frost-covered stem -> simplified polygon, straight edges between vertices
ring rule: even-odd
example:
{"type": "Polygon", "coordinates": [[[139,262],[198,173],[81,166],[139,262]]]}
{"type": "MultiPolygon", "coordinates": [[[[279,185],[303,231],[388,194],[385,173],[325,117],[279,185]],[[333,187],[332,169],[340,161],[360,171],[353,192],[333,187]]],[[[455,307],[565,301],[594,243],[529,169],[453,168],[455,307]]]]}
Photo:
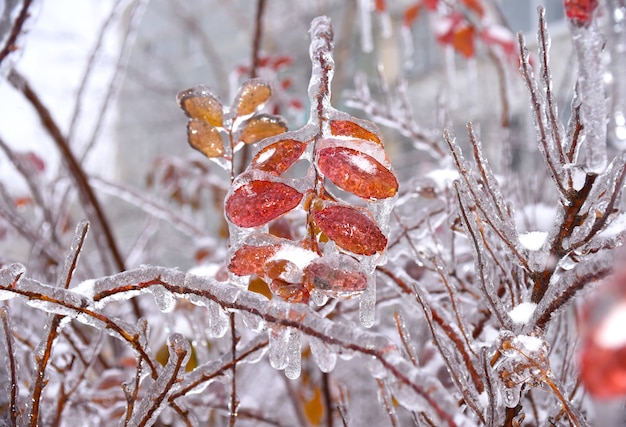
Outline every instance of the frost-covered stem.
{"type": "Polygon", "coordinates": [[[9,378],[9,418],[13,426],[18,426],[21,415],[21,412],[17,400],[19,393],[19,386],[15,356],[14,351],[14,342],[11,330],[10,314],[8,307],[0,306],[0,318],[1,322],[0,326],[3,332],[5,343],[6,354],[5,357],[5,364],[9,378]]]}
{"type": "Polygon", "coordinates": [[[34,0],[23,0],[21,8],[15,20],[14,24],[4,45],[0,50],[0,64],[14,51],[17,46],[17,40],[22,31],[24,24],[31,14],[29,10],[34,0]]]}
{"type": "Polygon", "coordinates": [[[544,101],[540,95],[536,80],[530,64],[529,53],[525,43],[525,39],[521,31],[518,35],[518,42],[520,62],[520,71],[527,87],[530,96],[533,119],[536,129],[539,148],[544,157],[552,178],[557,186],[559,193],[563,196],[567,196],[567,190],[561,180],[561,176],[559,172],[562,168],[557,159],[554,158],[554,151],[550,145],[556,141],[550,141],[550,132],[548,123],[545,117],[546,116],[544,101]]]}
{"type": "Polygon", "coordinates": [[[137,367],[135,373],[133,388],[130,391],[129,388],[126,384],[121,384],[126,398],[127,403],[125,416],[124,423],[124,427],[128,426],[132,415],[134,411],[135,404],[138,400],[138,396],[140,383],[142,375],[142,362],[141,358],[137,358],[137,367]]]}
{"type": "MultiPolygon", "coordinates": [[[[305,306],[296,303],[289,310],[294,311],[293,315],[279,315],[276,309],[269,309],[269,302],[250,292],[244,292],[233,286],[202,281],[202,288],[184,285],[188,279],[199,280],[202,279],[170,269],[158,267],[150,267],[146,269],[133,270],[105,278],[96,284],[97,291],[92,299],[102,305],[107,298],[128,292],[132,294],[146,290],[158,285],[174,295],[187,295],[193,298],[200,298],[220,304],[225,310],[236,310],[249,313],[262,319],[267,323],[298,330],[304,334],[318,339],[324,343],[375,358],[379,361],[383,368],[401,384],[423,399],[439,418],[449,426],[457,426],[452,416],[443,409],[435,398],[431,395],[432,391],[411,379],[411,375],[418,375],[402,363],[400,367],[395,358],[389,358],[385,355],[390,351],[397,352],[390,344],[379,343],[382,347],[369,345],[361,339],[356,339],[352,334],[352,328],[333,323],[334,334],[328,334],[325,321],[305,306]],[[232,293],[236,291],[238,296],[234,299],[232,293]]],[[[279,304],[273,300],[271,304],[279,304]]],[[[84,307],[76,309],[84,311],[84,307]]]]}
{"type": "Polygon", "coordinates": [[[570,197],[567,205],[561,207],[565,212],[558,233],[552,241],[548,263],[541,272],[530,273],[533,280],[533,291],[531,297],[531,301],[535,303],[539,303],[547,291],[550,283],[550,279],[556,267],[556,263],[549,260],[552,259],[560,260],[568,251],[563,246],[563,240],[570,236],[576,226],[578,226],[581,219],[581,215],[580,211],[588,197],[592,189],[597,176],[592,174],[587,174],[585,178],[585,182],[582,188],[570,197]]]}
{"type": "Polygon", "coordinates": [[[231,311],[229,318],[231,333],[231,351],[232,361],[231,374],[232,372],[231,391],[230,411],[229,427],[235,427],[239,403],[237,396],[236,387],[236,369],[237,361],[236,346],[239,339],[237,336],[235,324],[235,313],[231,311]]]}
{"type": "Polygon", "coordinates": [[[119,16],[121,7],[123,0],[116,0],[116,1],[99,31],[97,39],[92,49],[82,76],[75,98],[76,100],[72,114],[67,135],[67,140],[71,143],[74,139],[74,135],[83,104],[83,95],[87,87],[87,83],[92,73],[93,68],[96,64],[96,59],[101,53],[103,46],[104,37],[115,18],[119,16]]]}
{"type": "Polygon", "coordinates": [[[483,387],[480,378],[471,360],[471,357],[465,348],[462,338],[457,335],[455,331],[451,328],[432,306],[426,303],[420,295],[415,284],[412,286],[392,271],[386,267],[378,266],[377,270],[384,274],[390,279],[405,293],[409,295],[415,295],[427,319],[434,340],[438,342],[434,326],[434,322],[439,326],[454,345],[461,356],[471,377],[474,382],[477,389],[482,393],[483,387]]]}
{"type": "Polygon", "coordinates": [[[479,281],[483,295],[489,304],[492,312],[496,317],[501,326],[509,327],[510,322],[503,309],[501,303],[493,293],[487,286],[488,279],[489,274],[486,271],[483,248],[484,248],[482,237],[477,234],[477,229],[481,228],[475,222],[478,218],[469,219],[473,214],[470,207],[466,206],[461,197],[461,189],[459,184],[455,181],[455,187],[459,209],[461,216],[461,220],[466,229],[469,241],[473,250],[474,258],[479,281]]]}
{"type": "Polygon", "coordinates": [[[311,104],[310,118],[309,119],[310,123],[317,125],[320,134],[326,134],[329,125],[326,110],[330,107],[331,89],[331,83],[334,72],[334,60],[332,56],[333,42],[334,35],[329,17],[321,16],[313,20],[310,27],[311,41],[309,52],[312,63],[312,73],[308,89],[308,94],[311,104]]]}
{"type": "Polygon", "coordinates": [[[174,392],[169,396],[168,400],[171,404],[178,398],[182,397],[195,388],[219,376],[224,375],[227,371],[232,369],[233,365],[246,359],[247,357],[268,346],[269,342],[268,339],[261,339],[253,341],[248,347],[241,350],[234,361],[230,356],[227,360],[221,361],[216,368],[194,380],[187,383],[182,387],[174,392]]]}
{"type": "Polygon", "coordinates": [[[398,427],[398,418],[392,402],[391,401],[391,396],[389,390],[382,379],[376,378],[376,381],[379,388],[379,398],[382,402],[384,408],[389,418],[390,424],[393,427],[398,427]]]}
{"type": "Polygon", "coordinates": [[[39,187],[35,182],[33,175],[10,147],[0,137],[0,147],[10,162],[16,169],[24,179],[37,206],[39,206],[42,211],[45,221],[50,225],[50,238],[55,244],[59,244],[59,240],[51,211],[45,202],[43,195],[39,187]]]}
{"type": "MultiPolygon", "coordinates": [[[[42,341],[44,350],[42,356],[36,356],[36,364],[35,381],[32,388],[30,405],[27,417],[30,425],[34,427],[39,424],[39,411],[43,389],[46,385],[45,374],[46,368],[52,355],[52,348],[57,337],[58,337],[61,321],[65,316],[55,313],[48,323],[47,335],[42,341]]],[[[85,220],[77,225],[75,235],[68,255],[64,264],[62,273],[59,277],[58,286],[68,289],[81,250],[88,230],[88,224],[85,220]]]]}
{"type": "Polygon", "coordinates": [[[593,22],[590,26],[571,24],[570,29],[578,66],[578,88],[580,97],[584,100],[581,107],[582,122],[585,130],[585,140],[583,144],[585,156],[583,160],[585,169],[589,172],[601,173],[605,169],[607,162],[606,142],[607,132],[607,108],[603,80],[603,74],[604,68],[601,54],[604,42],[603,38],[598,32],[593,22]]]}
{"type": "Polygon", "coordinates": [[[330,374],[322,371],[322,383],[321,387],[324,401],[324,406],[326,409],[325,413],[326,417],[326,427],[334,427],[334,419],[333,414],[334,410],[333,406],[333,400],[331,395],[330,384],[329,377],[330,379],[330,374]]]}
{"type": "Polygon", "coordinates": [[[131,56],[132,50],[143,14],[147,7],[149,0],[135,0],[128,14],[127,26],[123,36],[122,45],[117,56],[117,60],[113,74],[109,83],[99,111],[97,115],[97,120],[92,130],[91,135],[83,151],[79,157],[80,164],[83,164],[87,156],[95,145],[99,136],[109,109],[113,102],[124,77],[131,56]]]}
{"type": "MultiPolygon", "coordinates": [[[[539,26],[537,35],[541,68],[541,78],[544,87],[546,103],[546,112],[548,116],[549,124],[553,142],[559,155],[559,162],[562,167],[566,162],[563,145],[563,135],[561,122],[559,120],[557,107],[552,89],[552,79],[549,64],[549,57],[550,39],[545,20],[545,10],[542,5],[537,10],[538,14],[539,26]]],[[[570,172],[568,172],[568,188],[572,185],[570,172]]]]}
{"type": "Polygon", "coordinates": [[[529,263],[525,256],[519,251],[514,242],[507,236],[505,228],[510,228],[510,224],[506,224],[506,222],[501,220],[496,222],[499,218],[496,218],[488,212],[487,206],[484,206],[485,203],[478,193],[479,187],[468,168],[466,160],[464,159],[459,147],[454,143],[454,138],[449,129],[444,129],[444,139],[447,143],[453,156],[454,161],[460,176],[464,183],[464,189],[470,194],[474,204],[491,230],[509,250],[519,262],[524,269],[530,271],[529,263]]]}
{"type": "Polygon", "coordinates": [[[409,333],[406,329],[403,317],[402,316],[399,311],[396,310],[394,313],[394,320],[396,324],[396,328],[404,348],[409,358],[414,366],[418,367],[418,362],[413,350],[409,343],[410,339],[409,333]]]}
{"type": "Polygon", "coordinates": [[[144,397],[136,413],[139,420],[133,422],[135,417],[131,417],[129,425],[140,427],[148,426],[153,424],[157,415],[163,408],[163,404],[169,396],[174,385],[178,382],[181,371],[184,372],[184,368],[190,354],[189,344],[184,336],[177,334],[173,334],[169,339],[169,359],[161,375],[153,385],[154,389],[157,393],[153,395],[148,392],[144,397]]]}
{"type": "MultiPolygon", "coordinates": [[[[9,80],[16,89],[22,92],[25,98],[29,101],[36,111],[45,128],[56,144],[77,186],[80,199],[86,212],[92,212],[93,222],[103,234],[117,271],[125,271],[124,263],[116,243],[108,221],[94,192],[89,184],[85,173],[74,155],[56,122],[48,109],[42,102],[38,95],[23,77],[13,69],[9,76],[9,80]]],[[[103,263],[108,264],[104,253],[105,249],[100,245],[98,245],[103,263]]]]}

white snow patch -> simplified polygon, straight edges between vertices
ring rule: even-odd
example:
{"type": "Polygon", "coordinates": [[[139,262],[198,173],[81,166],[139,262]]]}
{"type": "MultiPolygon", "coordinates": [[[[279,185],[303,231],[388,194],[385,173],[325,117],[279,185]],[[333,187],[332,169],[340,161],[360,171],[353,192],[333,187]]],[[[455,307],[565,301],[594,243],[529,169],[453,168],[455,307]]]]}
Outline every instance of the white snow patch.
{"type": "Polygon", "coordinates": [[[360,155],[355,155],[350,157],[350,163],[356,167],[369,174],[374,174],[377,170],[376,166],[372,161],[365,157],[360,155]]]}
{"type": "Polygon", "coordinates": [[[516,338],[519,343],[523,346],[526,351],[531,352],[535,352],[539,350],[542,346],[544,342],[541,338],[536,337],[527,335],[518,335],[516,338]]]}
{"type": "Polygon", "coordinates": [[[459,178],[458,170],[454,169],[437,169],[427,174],[427,177],[431,178],[435,183],[439,190],[444,190],[452,187],[453,182],[459,178]]]}
{"type": "Polygon", "coordinates": [[[308,265],[315,259],[319,257],[315,252],[296,246],[287,245],[283,245],[268,261],[281,260],[285,260],[289,261],[293,263],[300,269],[304,269],[308,265]]]}
{"type": "Polygon", "coordinates": [[[614,349],[622,347],[626,345],[626,301],[624,301],[612,308],[606,318],[601,324],[597,333],[595,336],[595,343],[601,347],[614,349]]]}
{"type": "Polygon", "coordinates": [[[521,244],[527,249],[532,251],[536,251],[540,249],[544,244],[548,234],[547,232],[539,231],[534,231],[520,234],[519,239],[521,244]]]}
{"type": "Polygon", "coordinates": [[[273,147],[271,149],[267,149],[265,152],[261,153],[257,160],[255,161],[258,163],[262,163],[269,159],[275,152],[277,148],[273,147]]]}
{"type": "Polygon", "coordinates": [[[217,264],[208,264],[204,265],[195,266],[188,270],[188,273],[196,276],[203,277],[215,277],[215,276],[221,267],[217,264]]]}
{"type": "Polygon", "coordinates": [[[536,308],[537,304],[530,302],[523,302],[512,309],[508,313],[509,316],[515,324],[524,324],[528,323],[534,312],[536,308]]]}
{"type": "Polygon", "coordinates": [[[71,288],[70,290],[75,293],[82,295],[91,299],[95,294],[95,280],[91,279],[88,279],[71,288]]]}

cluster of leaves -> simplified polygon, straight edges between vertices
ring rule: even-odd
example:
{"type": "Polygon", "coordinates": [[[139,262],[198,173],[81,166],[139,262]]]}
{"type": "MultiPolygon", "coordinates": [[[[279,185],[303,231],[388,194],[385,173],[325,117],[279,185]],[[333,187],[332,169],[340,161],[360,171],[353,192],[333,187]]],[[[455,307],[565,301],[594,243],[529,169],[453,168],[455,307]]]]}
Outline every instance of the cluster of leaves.
{"type": "Polygon", "coordinates": [[[365,291],[374,268],[385,251],[387,240],[382,230],[390,212],[398,184],[385,151],[380,131],[372,124],[336,110],[330,106],[330,86],[332,78],[332,29],[326,20],[316,20],[312,25],[314,43],[310,53],[314,68],[310,92],[311,116],[308,124],[300,129],[288,132],[280,119],[256,113],[269,99],[271,91],[269,84],[257,79],[244,83],[231,110],[235,112],[234,119],[222,113],[222,103],[205,87],[193,88],[179,93],[179,103],[189,117],[188,134],[190,145],[210,158],[224,157],[232,159],[232,153],[226,152],[219,129],[228,135],[230,141],[240,141],[249,144],[261,141],[257,151],[247,168],[234,179],[225,203],[225,212],[231,226],[231,252],[228,268],[236,276],[256,275],[268,284],[273,294],[289,302],[308,303],[312,292],[317,292],[319,304],[326,303],[325,297],[352,297],[365,291]],[[277,231],[271,224],[294,210],[303,211],[305,234],[299,237],[296,224],[277,231]],[[354,206],[345,195],[355,195],[370,207],[354,206]],[[327,186],[330,182],[343,194],[334,194],[327,186]],[[303,177],[293,177],[291,173],[298,166],[303,177]],[[234,123],[229,128],[223,123],[234,123]]]}

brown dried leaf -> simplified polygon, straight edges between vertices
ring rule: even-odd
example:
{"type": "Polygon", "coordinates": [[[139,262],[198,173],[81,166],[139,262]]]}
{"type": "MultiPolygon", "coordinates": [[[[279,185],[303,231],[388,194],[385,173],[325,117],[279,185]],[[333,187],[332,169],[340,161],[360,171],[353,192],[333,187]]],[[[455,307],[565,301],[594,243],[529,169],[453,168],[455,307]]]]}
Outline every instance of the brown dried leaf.
{"type": "Polygon", "coordinates": [[[219,157],[224,155],[224,146],[222,137],[217,128],[204,121],[194,118],[187,123],[188,142],[191,146],[205,155],[210,158],[219,157]]]}
{"type": "Polygon", "coordinates": [[[215,127],[221,127],[223,118],[223,109],[220,99],[206,86],[200,85],[180,92],[177,96],[178,103],[188,117],[201,120],[215,127]]]}
{"type": "Polygon", "coordinates": [[[398,192],[398,181],[393,173],[371,156],[359,151],[344,147],[329,147],[319,151],[317,157],[317,163],[321,172],[336,185],[342,189],[365,199],[380,199],[392,197],[398,192]]]}
{"type": "Polygon", "coordinates": [[[259,115],[249,120],[241,134],[239,140],[248,144],[257,142],[265,138],[281,134],[287,131],[287,125],[280,116],[259,115]]]}
{"type": "Polygon", "coordinates": [[[251,79],[244,83],[240,89],[237,97],[236,98],[236,108],[237,116],[246,116],[253,113],[258,108],[268,101],[271,95],[271,89],[269,83],[261,79],[251,79]]]}
{"type": "Polygon", "coordinates": [[[304,152],[306,148],[306,144],[297,140],[289,139],[285,139],[269,145],[258,152],[253,159],[251,163],[251,167],[261,170],[276,176],[280,175],[286,171],[291,165],[297,161],[304,152]]]}
{"type": "Polygon", "coordinates": [[[304,195],[293,188],[283,183],[263,180],[255,180],[238,187],[235,191],[228,196],[225,206],[225,211],[227,216],[231,222],[240,227],[256,227],[264,224],[290,211],[298,205],[304,195]]]}
{"type": "Polygon", "coordinates": [[[353,253],[363,255],[373,255],[377,252],[381,252],[386,248],[387,240],[373,220],[356,208],[349,206],[333,205],[314,212],[313,216],[317,225],[327,237],[335,242],[339,247],[353,253]]]}

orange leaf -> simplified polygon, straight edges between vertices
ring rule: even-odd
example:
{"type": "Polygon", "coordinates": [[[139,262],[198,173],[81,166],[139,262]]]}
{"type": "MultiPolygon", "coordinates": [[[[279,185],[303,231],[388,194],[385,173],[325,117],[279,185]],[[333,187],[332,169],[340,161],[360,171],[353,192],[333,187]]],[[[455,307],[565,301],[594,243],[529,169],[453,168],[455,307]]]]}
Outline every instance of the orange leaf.
{"type": "Polygon", "coordinates": [[[223,112],[222,105],[218,97],[207,87],[203,85],[200,85],[180,92],[177,97],[178,103],[188,117],[192,119],[198,119],[218,128],[222,126],[223,112]]]}
{"type": "Polygon", "coordinates": [[[261,170],[276,176],[280,175],[288,169],[291,165],[297,161],[306,149],[306,144],[297,140],[289,139],[276,142],[265,147],[256,154],[251,163],[251,167],[261,170]]]}
{"type": "Polygon", "coordinates": [[[269,83],[261,79],[250,79],[242,85],[236,98],[236,108],[237,116],[246,116],[253,113],[258,108],[268,101],[271,95],[271,89],[269,83]]]}
{"type": "Polygon", "coordinates": [[[304,407],[304,411],[307,418],[311,425],[317,426],[321,424],[323,420],[324,412],[324,406],[322,394],[320,387],[315,387],[313,391],[313,395],[311,399],[305,402],[304,407]]]}
{"type": "Polygon", "coordinates": [[[187,123],[188,142],[191,146],[205,155],[210,158],[219,157],[224,155],[224,146],[222,137],[216,127],[213,126],[207,122],[194,118],[187,123]]]}
{"type": "Polygon", "coordinates": [[[330,126],[331,134],[337,136],[347,136],[359,139],[363,139],[371,141],[382,145],[380,138],[375,134],[370,131],[351,121],[345,120],[334,120],[330,122],[330,126]]]}
{"type": "Polygon", "coordinates": [[[342,189],[365,199],[381,199],[394,196],[398,189],[398,183],[394,174],[372,157],[362,152],[344,147],[329,147],[319,151],[317,158],[317,163],[321,172],[336,185],[342,189]]]}
{"type": "Polygon", "coordinates": [[[261,180],[254,180],[239,187],[227,197],[225,207],[225,211],[227,216],[231,222],[240,227],[256,227],[264,224],[290,211],[298,205],[303,195],[293,188],[283,183],[261,180]]]}
{"type": "Polygon", "coordinates": [[[340,247],[355,254],[366,255],[373,255],[384,250],[387,244],[387,240],[374,221],[356,208],[347,206],[334,205],[315,212],[313,215],[317,226],[325,233],[328,238],[332,240],[340,247]]]}
{"type": "Polygon", "coordinates": [[[467,25],[459,28],[454,32],[452,44],[455,49],[468,59],[473,56],[475,51],[474,42],[474,27],[467,25]]]}
{"type": "Polygon", "coordinates": [[[418,2],[406,9],[404,13],[403,24],[406,27],[410,27],[415,20],[416,20],[419,15],[421,7],[421,4],[418,2]]]}
{"type": "Polygon", "coordinates": [[[283,119],[278,116],[260,115],[249,120],[246,126],[238,139],[248,144],[257,142],[265,138],[277,135],[287,131],[287,126],[283,119]]]}

